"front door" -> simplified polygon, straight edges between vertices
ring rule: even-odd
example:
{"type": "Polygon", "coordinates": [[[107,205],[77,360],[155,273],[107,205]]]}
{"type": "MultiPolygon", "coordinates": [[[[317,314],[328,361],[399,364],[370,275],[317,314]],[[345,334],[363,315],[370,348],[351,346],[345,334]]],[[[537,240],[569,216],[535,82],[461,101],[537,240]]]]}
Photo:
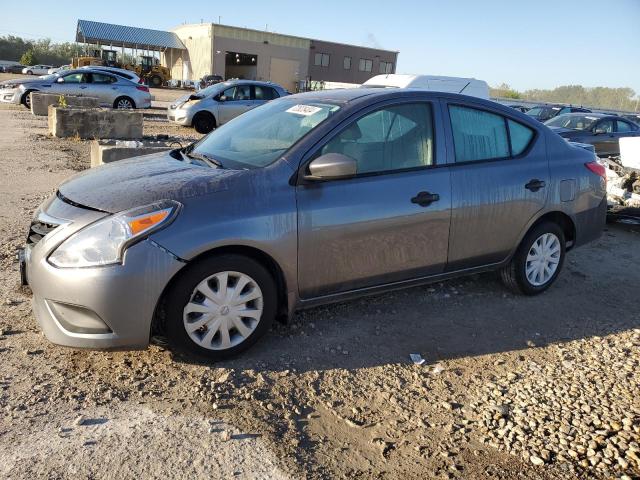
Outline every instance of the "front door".
{"type": "Polygon", "coordinates": [[[314,153],[313,158],[326,153],[340,153],[356,159],[358,172],[354,177],[324,182],[311,182],[297,186],[299,247],[298,266],[298,279],[301,298],[311,298],[361,288],[390,283],[442,272],[446,266],[451,204],[449,166],[437,164],[445,156],[440,122],[434,122],[438,111],[430,102],[390,104],[370,109],[344,127],[314,153]]]}
{"type": "Polygon", "coordinates": [[[449,118],[444,124],[451,133],[449,153],[451,157],[452,211],[448,271],[494,263],[505,259],[532,218],[544,207],[549,189],[549,168],[544,139],[534,129],[483,105],[449,103],[444,109],[449,118]]]}
{"type": "Polygon", "coordinates": [[[239,85],[226,89],[220,96],[225,98],[219,102],[218,124],[222,124],[227,122],[249,110],[254,106],[251,94],[251,85],[239,85]]]}
{"type": "Polygon", "coordinates": [[[86,92],[88,85],[88,74],[83,72],[81,73],[71,73],[62,77],[52,84],[51,91],[53,93],[64,95],[89,96],[86,92]]]}

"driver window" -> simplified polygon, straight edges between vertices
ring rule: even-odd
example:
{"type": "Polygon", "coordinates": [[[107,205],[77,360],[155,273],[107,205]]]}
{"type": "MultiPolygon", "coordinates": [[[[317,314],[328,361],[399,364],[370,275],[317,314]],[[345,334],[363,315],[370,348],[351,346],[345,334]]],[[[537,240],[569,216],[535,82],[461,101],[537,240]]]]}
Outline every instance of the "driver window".
{"type": "Polygon", "coordinates": [[[603,131],[606,133],[613,133],[614,129],[613,124],[613,120],[604,120],[600,122],[596,125],[596,130],[603,131]]]}
{"type": "Polygon", "coordinates": [[[85,81],[84,76],[85,78],[85,74],[81,73],[75,73],[73,74],[67,75],[63,77],[64,81],[64,83],[84,83],[85,81]]]}
{"type": "Polygon", "coordinates": [[[236,87],[232,87],[223,91],[221,95],[222,96],[226,97],[226,101],[232,101],[235,99],[234,98],[236,87]]]}
{"type": "Polygon", "coordinates": [[[388,107],[366,115],[353,123],[330,141],[322,149],[320,154],[333,153],[341,153],[356,160],[358,173],[382,172],[434,165],[434,140],[431,107],[427,102],[388,107]]]}

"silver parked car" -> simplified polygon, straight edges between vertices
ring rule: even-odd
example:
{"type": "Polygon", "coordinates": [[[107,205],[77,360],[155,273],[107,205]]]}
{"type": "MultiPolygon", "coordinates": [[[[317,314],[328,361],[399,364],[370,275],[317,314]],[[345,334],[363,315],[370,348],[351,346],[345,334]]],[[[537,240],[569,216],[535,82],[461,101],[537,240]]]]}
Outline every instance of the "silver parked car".
{"type": "Polygon", "coordinates": [[[34,312],[46,336],[55,343],[79,348],[146,347],[152,335],[163,334],[175,348],[218,359],[242,352],[266,332],[276,316],[288,317],[297,309],[488,270],[498,270],[508,288],[531,296],[543,292],[558,278],[567,251],[599,237],[606,219],[605,170],[590,147],[568,143],[542,124],[509,107],[474,97],[416,90],[356,89],[307,93],[281,98],[244,114],[186,148],[114,163],[79,174],[66,182],[36,211],[25,248],[20,254],[23,279],[32,287],[34,312]]]}
{"type": "Polygon", "coordinates": [[[215,84],[192,94],[186,95],[176,100],[168,109],[167,116],[170,121],[185,126],[193,126],[198,133],[208,133],[215,128],[250,110],[271,100],[285,96],[289,94],[284,88],[275,83],[246,80],[235,80],[215,84]]]}
{"type": "Polygon", "coordinates": [[[101,106],[116,108],[151,108],[151,97],[148,87],[134,83],[117,74],[97,69],[82,69],[70,70],[34,79],[19,79],[0,82],[0,101],[8,103],[21,104],[30,109],[30,93],[36,91],[59,94],[98,97],[101,106]]]}

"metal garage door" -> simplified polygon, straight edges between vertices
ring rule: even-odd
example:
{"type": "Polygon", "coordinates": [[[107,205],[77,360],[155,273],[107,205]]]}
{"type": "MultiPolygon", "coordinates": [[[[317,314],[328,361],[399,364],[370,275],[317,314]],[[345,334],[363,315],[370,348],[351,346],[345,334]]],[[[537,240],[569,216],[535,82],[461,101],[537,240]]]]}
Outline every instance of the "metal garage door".
{"type": "Polygon", "coordinates": [[[299,61],[272,57],[270,67],[270,80],[281,85],[285,88],[292,92],[295,92],[296,82],[299,76],[299,61]]]}

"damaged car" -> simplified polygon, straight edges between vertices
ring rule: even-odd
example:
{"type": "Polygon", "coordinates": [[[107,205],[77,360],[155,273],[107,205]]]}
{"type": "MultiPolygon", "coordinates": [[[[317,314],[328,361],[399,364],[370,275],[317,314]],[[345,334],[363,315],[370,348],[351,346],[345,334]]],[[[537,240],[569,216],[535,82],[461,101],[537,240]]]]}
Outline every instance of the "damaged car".
{"type": "Polygon", "coordinates": [[[277,84],[270,82],[264,82],[245,80],[235,80],[213,84],[195,93],[183,96],[170,105],[167,112],[167,117],[169,121],[185,126],[192,126],[199,133],[209,133],[215,128],[256,107],[274,99],[290,94],[284,88],[277,84]]]}
{"type": "Polygon", "coordinates": [[[510,290],[532,296],[546,291],[557,280],[569,251],[599,237],[606,219],[605,168],[595,157],[592,146],[568,143],[545,126],[511,108],[470,96],[415,90],[362,88],[304,93],[280,98],[235,118],[190,146],[105,165],[79,174],[66,181],[38,208],[19,256],[23,281],[32,287],[35,317],[48,339],[57,344],[81,348],[145,348],[153,336],[164,336],[174,349],[219,360],[244,352],[268,331],[274,319],[291,317],[296,310],[485,271],[496,271],[510,290]]]}
{"type": "Polygon", "coordinates": [[[620,156],[619,139],[627,137],[635,137],[640,135],[640,127],[633,122],[614,115],[591,113],[586,114],[580,113],[562,114],[544,123],[548,127],[565,139],[576,142],[593,145],[596,153],[599,157],[620,156]]]}

